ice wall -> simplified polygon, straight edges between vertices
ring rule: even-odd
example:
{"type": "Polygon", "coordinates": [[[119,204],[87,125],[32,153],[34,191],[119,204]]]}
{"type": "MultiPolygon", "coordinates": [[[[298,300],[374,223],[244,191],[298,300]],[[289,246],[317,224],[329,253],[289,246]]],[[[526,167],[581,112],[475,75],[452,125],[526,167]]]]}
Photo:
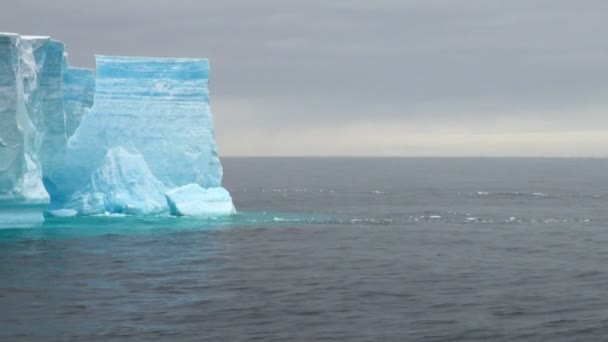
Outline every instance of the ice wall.
{"type": "MultiPolygon", "coordinates": [[[[96,173],[109,159],[114,161],[114,167],[120,168],[117,163],[123,160],[134,160],[107,154],[117,147],[123,147],[141,156],[142,169],[149,170],[155,179],[149,180],[148,184],[155,184],[157,179],[167,190],[191,184],[207,189],[221,187],[222,171],[217,152],[209,103],[208,78],[210,65],[206,59],[184,59],[96,56],[97,74],[94,105],[84,116],[80,125],[68,142],[67,163],[56,185],[57,192],[53,197],[59,199],[53,206],[71,207],[89,189],[94,187],[91,175],[96,173]]],[[[117,212],[116,208],[124,208],[126,202],[133,212],[144,213],[158,212],[158,206],[145,204],[140,198],[122,199],[120,203],[113,202],[110,193],[105,190],[106,211],[117,212]]],[[[118,187],[129,188],[124,183],[136,179],[119,177],[118,187]]],[[[235,212],[229,194],[224,200],[232,208],[224,214],[235,212]]],[[[164,200],[162,209],[169,210],[168,205],[164,200]]],[[[73,207],[77,212],[82,212],[84,208],[73,207]]],[[[145,189],[140,188],[139,192],[146,193],[145,189]]]]}
{"type": "Polygon", "coordinates": [[[63,166],[67,141],[63,93],[63,76],[65,63],[64,44],[55,40],[50,40],[45,46],[45,55],[44,66],[40,72],[40,89],[41,93],[40,102],[42,110],[42,122],[43,137],[40,158],[43,169],[44,177],[48,179],[52,179],[54,174],[63,166]]]}
{"type": "Polygon", "coordinates": [[[46,58],[51,39],[47,37],[33,37],[7,33],[0,33],[0,228],[6,226],[15,227],[28,226],[42,222],[42,212],[49,201],[49,196],[43,184],[43,171],[40,155],[46,128],[44,122],[44,101],[46,90],[42,75],[46,72],[46,58]]]}
{"type": "Polygon", "coordinates": [[[49,38],[45,37],[21,37],[15,34],[5,33],[0,33],[0,201],[13,204],[19,203],[32,204],[48,203],[49,197],[42,183],[42,169],[40,159],[40,150],[43,138],[42,126],[41,93],[44,86],[40,76],[44,68],[44,64],[49,38]]]}
{"type": "Polygon", "coordinates": [[[93,71],[89,69],[73,67],[68,67],[64,70],[63,77],[63,103],[65,115],[65,131],[68,138],[72,136],[78,126],[79,126],[85,111],[93,105],[94,94],[95,90],[95,77],[93,71]]]}

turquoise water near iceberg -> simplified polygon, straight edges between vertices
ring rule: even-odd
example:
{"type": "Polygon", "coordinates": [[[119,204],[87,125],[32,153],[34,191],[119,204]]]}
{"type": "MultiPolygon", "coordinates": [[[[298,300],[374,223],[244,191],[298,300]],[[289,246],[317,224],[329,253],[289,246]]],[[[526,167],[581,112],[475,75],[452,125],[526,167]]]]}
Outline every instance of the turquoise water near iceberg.
{"type": "Polygon", "coordinates": [[[604,293],[608,274],[608,159],[346,158],[223,158],[225,185],[233,196],[239,215],[210,221],[163,217],[98,217],[49,220],[37,228],[0,229],[0,341],[125,341],[129,340],[214,341],[369,341],[473,341],[546,341],[601,340],[608,334],[608,298],[604,293]]]}

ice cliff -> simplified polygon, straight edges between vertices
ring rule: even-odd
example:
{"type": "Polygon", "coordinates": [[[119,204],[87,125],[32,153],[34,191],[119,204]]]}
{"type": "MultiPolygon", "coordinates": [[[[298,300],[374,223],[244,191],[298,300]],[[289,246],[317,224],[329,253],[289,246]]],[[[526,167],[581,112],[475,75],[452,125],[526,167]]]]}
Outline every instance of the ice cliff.
{"type": "Polygon", "coordinates": [[[48,215],[91,215],[118,213],[137,215],[160,214],[203,216],[229,215],[236,212],[230,195],[221,185],[222,171],[215,142],[208,90],[209,64],[206,59],[156,58],[96,56],[97,76],[90,70],[68,66],[64,44],[48,37],[32,37],[0,32],[0,212],[15,212],[16,206],[27,205],[45,206],[48,215]]]}
{"type": "Polygon", "coordinates": [[[52,44],[49,38],[29,37],[23,37],[13,34],[1,34],[0,39],[0,199],[4,205],[13,203],[36,204],[49,203],[49,196],[42,183],[42,170],[40,155],[45,129],[43,120],[44,116],[42,105],[46,91],[45,86],[50,88],[54,85],[44,79],[43,73],[49,68],[45,62],[47,47],[52,44]]]}

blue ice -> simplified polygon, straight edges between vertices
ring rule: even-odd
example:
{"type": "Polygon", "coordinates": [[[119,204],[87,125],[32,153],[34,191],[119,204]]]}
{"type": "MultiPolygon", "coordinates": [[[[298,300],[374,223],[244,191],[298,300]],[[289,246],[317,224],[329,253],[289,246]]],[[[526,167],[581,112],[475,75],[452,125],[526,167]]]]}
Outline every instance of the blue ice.
{"type": "Polygon", "coordinates": [[[209,62],[205,59],[96,56],[96,78],[93,70],[69,67],[63,43],[46,37],[28,37],[15,34],[0,33],[0,130],[0,201],[13,205],[20,203],[49,203],[48,214],[61,216],[118,213],[134,215],[170,214],[178,216],[215,216],[230,215],[236,212],[229,193],[222,186],[222,168],[218,155],[209,103],[209,62]]]}

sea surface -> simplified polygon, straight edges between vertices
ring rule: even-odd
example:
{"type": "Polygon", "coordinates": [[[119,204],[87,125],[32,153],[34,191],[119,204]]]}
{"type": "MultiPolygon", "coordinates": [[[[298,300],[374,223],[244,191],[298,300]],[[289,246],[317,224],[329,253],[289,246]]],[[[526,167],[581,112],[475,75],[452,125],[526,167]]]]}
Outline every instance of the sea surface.
{"type": "Polygon", "coordinates": [[[233,195],[239,214],[232,218],[201,220],[170,218],[99,217],[49,220],[40,227],[0,230],[0,341],[606,341],[608,337],[608,159],[396,158],[223,158],[225,185],[233,195]]]}

